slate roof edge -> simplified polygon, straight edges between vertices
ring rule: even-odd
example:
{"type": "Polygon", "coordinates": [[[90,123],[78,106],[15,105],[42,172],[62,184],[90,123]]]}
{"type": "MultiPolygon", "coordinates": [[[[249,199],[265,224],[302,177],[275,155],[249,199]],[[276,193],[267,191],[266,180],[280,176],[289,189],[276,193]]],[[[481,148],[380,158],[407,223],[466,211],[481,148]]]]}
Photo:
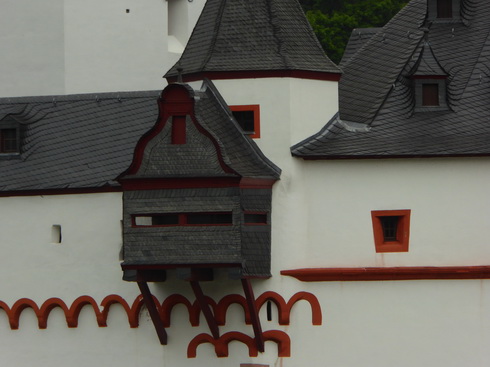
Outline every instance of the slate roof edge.
{"type": "MultiPolygon", "coordinates": [[[[337,71],[332,71],[297,69],[284,69],[280,70],[276,69],[246,70],[224,71],[216,70],[218,71],[207,70],[196,72],[191,72],[183,75],[183,81],[187,83],[188,82],[197,81],[205,79],[219,80],[230,79],[246,79],[269,78],[282,78],[286,77],[318,80],[339,81],[342,74],[340,67],[337,71]]],[[[178,76],[173,74],[167,74],[163,77],[170,83],[178,81],[178,76]]]]}
{"type": "Polygon", "coordinates": [[[481,158],[490,157],[490,152],[486,153],[472,154],[409,154],[399,155],[393,154],[381,155],[371,154],[361,155],[363,154],[355,155],[301,155],[293,155],[296,157],[301,158],[305,160],[369,160],[398,159],[429,159],[458,158],[481,158]]]}
{"type": "Polygon", "coordinates": [[[46,95],[38,96],[34,95],[30,96],[4,97],[0,97],[0,105],[9,104],[41,103],[46,103],[53,102],[51,103],[63,102],[87,100],[129,98],[148,98],[153,97],[158,98],[162,90],[147,90],[145,91],[126,91],[114,92],[92,93],[77,94],[55,95],[46,95]]]}
{"type": "Polygon", "coordinates": [[[339,112],[337,112],[325,125],[319,132],[311,136],[306,138],[294,145],[290,148],[292,156],[301,158],[307,155],[304,155],[306,154],[300,152],[300,148],[305,147],[306,145],[328,133],[329,130],[331,126],[335,124],[339,118],[339,112]]]}
{"type": "MultiPolygon", "coordinates": [[[[280,177],[282,170],[265,156],[255,143],[249,138],[245,136],[245,142],[261,161],[263,161],[274,173],[273,177],[277,179],[280,177]]],[[[226,102],[210,79],[204,79],[201,89],[202,90],[210,89],[209,90],[228,113],[232,119],[232,117],[229,108],[226,102]]],[[[266,177],[259,177],[262,178],[268,178],[266,177]]]]}

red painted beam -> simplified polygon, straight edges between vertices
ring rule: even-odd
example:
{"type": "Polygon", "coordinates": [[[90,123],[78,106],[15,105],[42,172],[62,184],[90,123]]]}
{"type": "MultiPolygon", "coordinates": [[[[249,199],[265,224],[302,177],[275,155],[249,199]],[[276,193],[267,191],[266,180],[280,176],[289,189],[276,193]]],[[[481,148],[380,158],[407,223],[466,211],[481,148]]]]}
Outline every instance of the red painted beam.
{"type": "Polygon", "coordinates": [[[281,275],[291,276],[301,281],[307,282],[328,281],[379,281],[402,280],[421,280],[454,279],[490,279],[490,266],[466,266],[444,267],[431,267],[417,266],[415,267],[379,267],[357,268],[307,268],[281,271],[281,275]]]}
{"type": "Polygon", "coordinates": [[[241,278],[241,280],[245,295],[254,331],[256,344],[258,352],[264,352],[265,348],[264,343],[265,343],[259,316],[254,295],[253,289],[251,284],[250,279],[241,278]]]}
{"type": "Polygon", "coordinates": [[[206,300],[198,281],[190,281],[191,286],[193,290],[199,305],[202,311],[210,329],[212,335],[215,340],[220,338],[219,330],[217,322],[211,310],[207,301],[206,300]]]}
{"type": "Polygon", "coordinates": [[[146,282],[137,282],[139,288],[142,294],[144,302],[148,310],[158,336],[161,344],[166,346],[168,338],[166,331],[162,320],[157,309],[152,295],[146,282]]]}

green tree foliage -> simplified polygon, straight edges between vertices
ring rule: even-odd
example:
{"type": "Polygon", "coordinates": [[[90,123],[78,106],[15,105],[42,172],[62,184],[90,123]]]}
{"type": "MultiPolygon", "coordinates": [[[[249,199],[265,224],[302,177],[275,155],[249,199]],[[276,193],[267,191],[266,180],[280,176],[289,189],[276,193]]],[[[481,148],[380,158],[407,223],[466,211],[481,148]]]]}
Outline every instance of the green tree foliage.
{"type": "Polygon", "coordinates": [[[339,63],[353,28],[380,27],[386,24],[409,0],[300,0],[310,23],[326,53],[334,62],[339,63]]]}

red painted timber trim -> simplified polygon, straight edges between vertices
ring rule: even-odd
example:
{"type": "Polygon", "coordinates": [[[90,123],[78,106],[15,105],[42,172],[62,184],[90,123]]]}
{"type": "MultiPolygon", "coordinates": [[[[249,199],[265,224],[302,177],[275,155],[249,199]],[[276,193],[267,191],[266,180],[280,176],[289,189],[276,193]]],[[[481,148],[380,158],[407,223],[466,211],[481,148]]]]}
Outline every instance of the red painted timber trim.
{"type": "Polygon", "coordinates": [[[140,290],[145,304],[150,315],[151,319],[153,323],[161,345],[167,345],[168,338],[161,315],[157,307],[158,301],[151,293],[148,286],[146,282],[137,282],[138,286],[140,290]]]}
{"type": "Polygon", "coordinates": [[[205,264],[160,264],[138,265],[133,265],[121,264],[122,270],[163,270],[167,269],[188,268],[217,268],[236,267],[240,267],[243,265],[240,263],[209,263],[205,264]]]}
{"type": "MultiPolygon", "coordinates": [[[[237,174],[234,170],[225,163],[222,154],[218,141],[205,129],[200,124],[196,119],[194,109],[195,105],[194,96],[194,91],[187,87],[179,84],[170,84],[162,92],[161,97],[158,101],[159,115],[154,126],[141,137],[135,148],[132,162],[128,169],[119,176],[116,180],[121,181],[125,176],[137,174],[143,161],[144,153],[149,142],[154,138],[160,134],[171,117],[176,116],[189,116],[192,122],[198,131],[209,139],[215,148],[217,155],[219,164],[225,173],[237,174]]],[[[179,143],[183,143],[179,139],[179,143]]]]}
{"type": "Polygon", "coordinates": [[[255,338],[256,347],[259,352],[264,352],[264,339],[256,302],[253,290],[253,288],[249,279],[241,279],[242,285],[247,303],[248,309],[254,332],[255,338]]]}
{"type": "MultiPolygon", "coordinates": [[[[213,80],[236,79],[275,78],[281,78],[285,77],[307,79],[330,81],[339,81],[341,77],[341,73],[316,72],[314,71],[290,70],[261,70],[259,71],[223,71],[191,73],[183,76],[183,81],[188,82],[202,80],[206,78],[213,80]]],[[[177,81],[177,77],[169,77],[165,79],[170,83],[173,83],[177,81]]]]}
{"type": "Polygon", "coordinates": [[[102,186],[104,187],[88,188],[57,189],[30,190],[14,191],[6,191],[0,192],[0,197],[26,196],[35,196],[60,195],[83,194],[103,193],[114,192],[122,192],[122,186],[102,186]]]}
{"type": "Polygon", "coordinates": [[[239,187],[243,189],[252,188],[271,188],[276,181],[272,179],[259,179],[234,177],[208,178],[192,177],[190,178],[167,178],[121,179],[120,182],[122,185],[124,191],[135,190],[150,190],[163,189],[186,188],[212,188],[235,187],[239,187]]]}
{"type": "MultiPolygon", "coordinates": [[[[93,297],[87,296],[77,297],[69,307],[63,300],[56,298],[51,298],[45,301],[40,307],[33,301],[27,298],[18,299],[10,308],[5,302],[0,301],[0,307],[7,315],[11,329],[19,329],[19,319],[23,310],[30,307],[37,316],[39,328],[43,329],[47,328],[47,323],[50,312],[57,307],[61,308],[65,314],[67,326],[73,328],[78,327],[78,319],[81,309],[86,306],[90,306],[94,310],[98,327],[107,327],[107,319],[111,305],[120,304],[127,314],[130,327],[137,328],[139,324],[139,315],[144,304],[143,295],[137,296],[131,306],[120,296],[112,294],[104,298],[100,304],[100,309],[93,297]]],[[[270,300],[278,306],[279,324],[284,325],[289,325],[291,309],[298,301],[303,300],[309,302],[312,310],[312,325],[321,325],[322,321],[321,307],[317,299],[313,294],[305,292],[299,292],[292,296],[287,303],[279,293],[269,291],[264,293],[255,300],[257,313],[266,301],[270,300]]],[[[201,309],[196,299],[192,304],[184,295],[172,294],[161,303],[153,296],[154,303],[166,328],[171,325],[171,315],[173,308],[177,305],[182,305],[189,311],[189,321],[192,326],[199,326],[199,321],[201,309]]],[[[228,294],[217,303],[209,297],[204,298],[213,311],[218,325],[225,325],[228,308],[233,304],[238,304],[243,308],[246,324],[252,324],[248,305],[244,296],[236,294],[228,294]]]]}
{"type": "Polygon", "coordinates": [[[202,290],[198,281],[190,281],[190,284],[195,295],[196,299],[205,318],[212,334],[214,339],[220,339],[220,334],[218,325],[214,315],[211,310],[210,305],[202,290]]]}
{"type": "Polygon", "coordinates": [[[303,156],[300,154],[294,154],[293,152],[292,156],[312,161],[317,160],[364,160],[368,159],[371,160],[376,159],[380,160],[391,159],[420,159],[443,158],[466,158],[485,157],[489,157],[490,153],[472,154],[450,154],[444,155],[440,154],[422,155],[356,155],[352,155],[348,156],[344,155],[331,155],[327,156],[321,155],[313,156],[303,156]]]}
{"type": "Polygon", "coordinates": [[[328,281],[379,281],[402,280],[416,280],[459,279],[490,279],[490,266],[469,266],[447,267],[427,267],[419,266],[417,267],[391,267],[383,268],[379,267],[363,268],[309,268],[281,271],[281,275],[291,276],[301,281],[307,282],[328,281]]]}

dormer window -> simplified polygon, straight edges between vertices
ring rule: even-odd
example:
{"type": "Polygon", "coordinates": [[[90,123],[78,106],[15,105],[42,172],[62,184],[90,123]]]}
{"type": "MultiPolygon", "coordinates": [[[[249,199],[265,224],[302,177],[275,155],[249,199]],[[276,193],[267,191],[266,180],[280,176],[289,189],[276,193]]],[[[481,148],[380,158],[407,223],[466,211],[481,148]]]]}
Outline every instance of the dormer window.
{"type": "Polygon", "coordinates": [[[415,106],[415,112],[421,112],[442,111],[448,109],[448,105],[446,99],[446,77],[415,77],[414,80],[415,106]]]}
{"type": "Polygon", "coordinates": [[[429,14],[428,19],[432,21],[443,22],[449,22],[457,21],[461,18],[459,17],[460,9],[460,4],[461,0],[428,0],[429,14]]]}
{"type": "Polygon", "coordinates": [[[429,106],[438,106],[440,105],[439,98],[439,84],[435,83],[423,83],[422,86],[422,106],[426,107],[429,106]]]}
{"type": "Polygon", "coordinates": [[[452,18],[453,16],[453,11],[452,4],[453,0],[437,0],[437,18],[452,18]]]}
{"type": "Polygon", "coordinates": [[[20,153],[20,132],[19,123],[10,116],[6,116],[0,123],[0,154],[11,154],[20,153]]]}

